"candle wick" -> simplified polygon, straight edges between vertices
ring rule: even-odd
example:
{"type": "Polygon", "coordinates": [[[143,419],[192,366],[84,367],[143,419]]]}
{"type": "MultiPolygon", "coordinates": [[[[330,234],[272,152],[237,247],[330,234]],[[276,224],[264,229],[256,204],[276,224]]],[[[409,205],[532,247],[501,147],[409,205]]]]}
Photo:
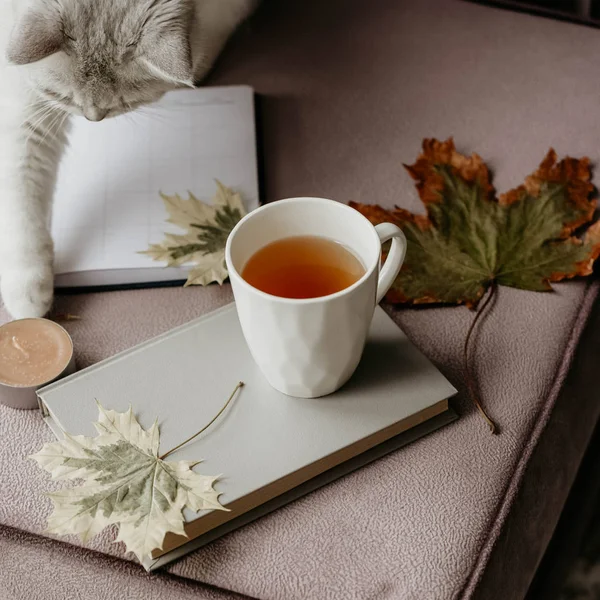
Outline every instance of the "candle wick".
{"type": "Polygon", "coordinates": [[[22,353],[25,357],[27,360],[29,357],[29,353],[20,345],[16,336],[12,336],[12,343],[14,347],[22,353]]]}

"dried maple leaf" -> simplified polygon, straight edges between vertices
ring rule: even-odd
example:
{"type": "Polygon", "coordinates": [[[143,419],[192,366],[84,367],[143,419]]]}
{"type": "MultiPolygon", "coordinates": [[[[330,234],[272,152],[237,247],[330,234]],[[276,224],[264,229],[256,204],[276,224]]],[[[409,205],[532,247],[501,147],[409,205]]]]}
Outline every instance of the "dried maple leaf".
{"type": "Polygon", "coordinates": [[[59,534],[79,534],[84,543],[111,524],[119,524],[119,534],[116,541],[124,541],[128,552],[134,553],[142,563],[155,549],[163,547],[165,535],[170,532],[185,536],[183,511],[185,507],[195,511],[206,510],[226,510],[218,500],[219,493],[212,487],[218,477],[199,474],[192,470],[199,461],[182,460],[174,462],[164,460],[173,450],[159,457],[160,436],[157,422],[148,430],[142,429],[131,408],[125,413],[108,410],[98,404],[99,418],[95,424],[98,434],[95,438],[66,434],[62,440],[44,445],[42,449],[31,457],[55,479],[83,480],[83,484],[49,494],[54,506],[53,512],[48,519],[47,532],[59,534]]]}
{"type": "Polygon", "coordinates": [[[420,197],[426,208],[426,215],[416,215],[398,207],[389,211],[375,205],[350,203],[375,224],[390,220],[399,225],[407,237],[408,249],[404,266],[386,299],[393,303],[464,303],[474,307],[492,283],[528,290],[546,291],[551,289],[551,282],[590,274],[595,260],[600,253],[600,221],[589,227],[582,240],[570,234],[592,220],[596,203],[591,197],[594,188],[590,181],[590,159],[565,158],[558,163],[556,153],[551,149],[537,170],[525,180],[523,185],[496,198],[487,166],[476,153],[468,157],[457,152],[452,139],[443,142],[433,139],[425,139],[422,152],[415,164],[406,168],[415,181],[420,197]]]}
{"type": "Polygon", "coordinates": [[[140,253],[148,255],[155,260],[166,262],[167,266],[177,266],[189,263],[193,265],[185,285],[207,285],[213,282],[221,284],[228,276],[225,261],[225,247],[227,238],[232,229],[246,213],[241,196],[217,181],[217,192],[211,205],[203,202],[190,193],[187,201],[176,194],[172,196],[161,194],[162,199],[169,214],[169,222],[187,230],[185,234],[166,233],[163,242],[151,245],[149,249],[140,253]]]}
{"type": "Polygon", "coordinates": [[[479,399],[469,361],[469,344],[475,325],[492,298],[498,284],[534,291],[549,291],[552,282],[591,274],[594,262],[600,253],[600,221],[590,226],[582,238],[572,236],[574,232],[592,220],[597,202],[590,197],[594,189],[590,181],[590,159],[565,158],[558,163],[556,153],[551,149],[535,172],[526,179],[523,185],[496,198],[488,169],[479,155],[465,156],[457,152],[452,139],[443,142],[433,139],[425,139],[422,152],[415,164],[406,168],[415,181],[426,215],[416,215],[397,207],[390,211],[374,205],[350,204],[376,224],[390,220],[400,226],[406,235],[408,248],[404,265],[386,299],[393,303],[463,303],[474,307],[490,286],[491,292],[468,329],[463,349],[465,382],[472,399],[493,433],[497,431],[496,424],[489,418],[479,399]]]}

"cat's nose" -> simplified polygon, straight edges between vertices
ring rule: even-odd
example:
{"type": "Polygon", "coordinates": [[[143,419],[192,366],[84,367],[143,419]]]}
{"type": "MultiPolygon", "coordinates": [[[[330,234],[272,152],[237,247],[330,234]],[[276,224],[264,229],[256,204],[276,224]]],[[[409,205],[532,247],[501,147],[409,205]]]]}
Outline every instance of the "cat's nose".
{"type": "Polygon", "coordinates": [[[87,120],[94,122],[98,122],[103,120],[106,116],[108,112],[108,109],[103,109],[96,107],[91,107],[84,109],[84,115],[87,120]]]}

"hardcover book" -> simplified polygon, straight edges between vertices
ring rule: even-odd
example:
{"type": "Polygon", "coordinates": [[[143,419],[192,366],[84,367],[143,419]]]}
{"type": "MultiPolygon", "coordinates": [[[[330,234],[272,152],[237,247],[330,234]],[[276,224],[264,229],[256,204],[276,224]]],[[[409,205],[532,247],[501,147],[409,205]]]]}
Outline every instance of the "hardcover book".
{"type": "Polygon", "coordinates": [[[246,384],[216,422],[195,440],[173,453],[169,460],[202,460],[195,470],[205,474],[223,474],[214,486],[221,494],[220,501],[229,511],[209,510],[198,513],[184,511],[186,537],[167,534],[163,549],[155,552],[143,565],[150,571],[322,485],[457,418],[447,401],[457,390],[412,343],[380,307],[376,309],[362,361],[350,381],[336,393],[316,399],[288,397],[270,387],[252,359],[243,336],[233,303],[216,311],[41,389],[38,393],[43,416],[59,439],[65,430],[71,434],[95,435],[93,424],[97,416],[97,399],[104,407],[124,412],[131,405],[142,426],[147,429],[158,418],[162,452],[175,447],[214,418],[240,379],[246,384]]]}

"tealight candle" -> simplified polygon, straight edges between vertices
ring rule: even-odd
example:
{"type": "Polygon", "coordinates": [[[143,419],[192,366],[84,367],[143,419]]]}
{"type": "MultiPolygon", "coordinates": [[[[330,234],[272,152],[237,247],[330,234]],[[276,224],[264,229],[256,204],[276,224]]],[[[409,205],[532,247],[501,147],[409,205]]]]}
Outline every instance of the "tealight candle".
{"type": "Polygon", "coordinates": [[[38,406],[36,391],[42,387],[61,377],[71,373],[75,370],[72,339],[63,327],[49,320],[33,318],[13,321],[0,326],[0,402],[13,408],[32,409],[38,406]]]}

